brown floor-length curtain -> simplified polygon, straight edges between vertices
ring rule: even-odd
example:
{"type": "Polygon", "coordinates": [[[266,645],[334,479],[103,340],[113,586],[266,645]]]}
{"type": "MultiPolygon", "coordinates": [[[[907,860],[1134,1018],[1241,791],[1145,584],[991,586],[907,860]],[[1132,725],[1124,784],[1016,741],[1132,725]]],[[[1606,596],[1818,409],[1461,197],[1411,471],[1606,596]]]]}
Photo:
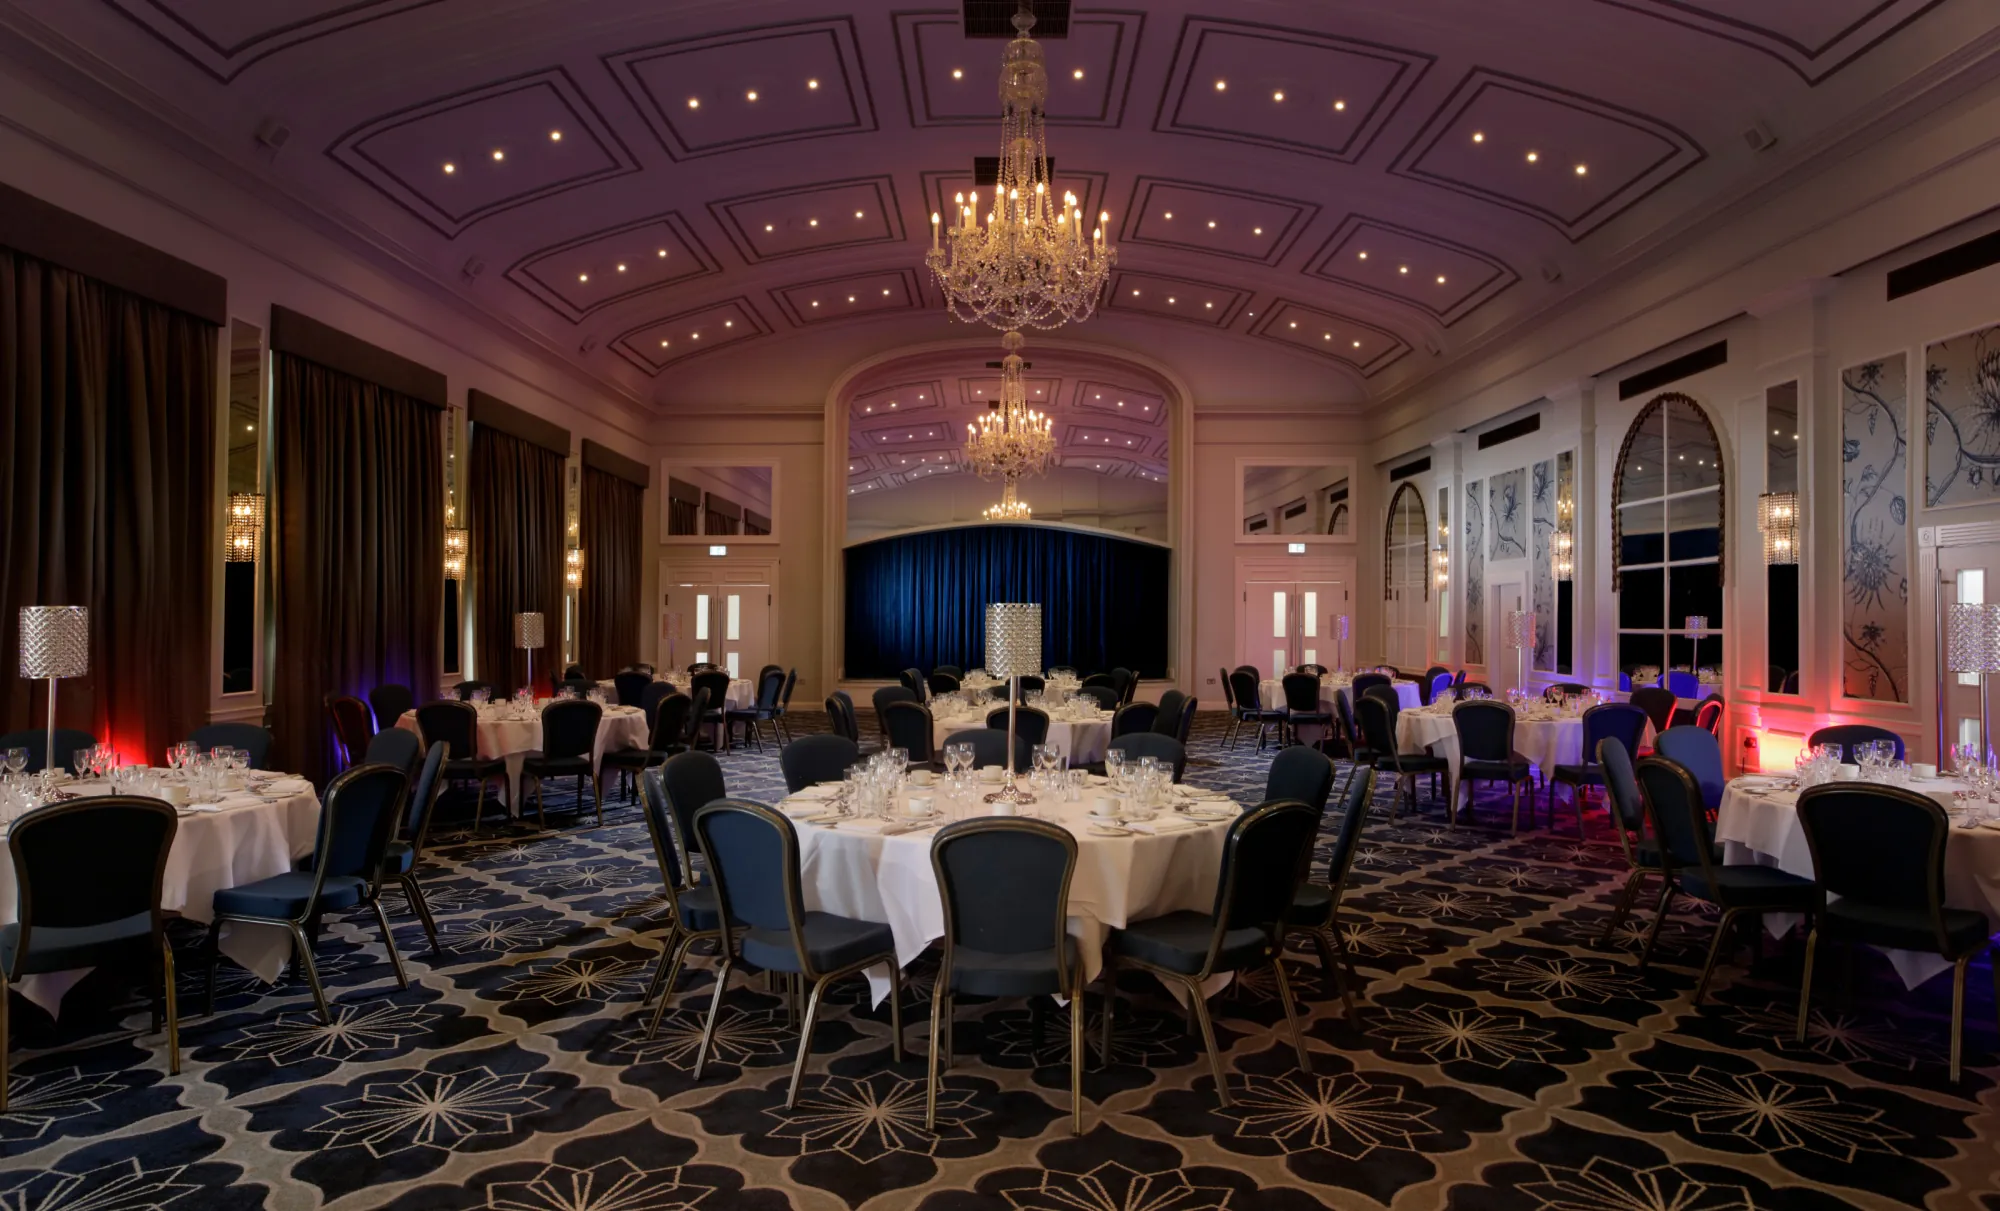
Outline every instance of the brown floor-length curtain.
{"type": "Polygon", "coordinates": [[[545,646],[535,653],[535,682],[546,688],[559,675],[563,618],[564,454],[476,422],[471,442],[469,530],[476,676],[492,684],[497,696],[526,684],[526,654],[514,646],[516,615],[527,611],[543,614],[545,646]]]}
{"type": "Polygon", "coordinates": [[[206,721],[213,676],[210,663],[218,328],[213,323],[5,248],[0,249],[0,499],[6,510],[5,538],[0,543],[0,658],[8,665],[5,729],[41,729],[46,686],[15,677],[19,606],[80,603],[90,609],[90,672],[59,686],[57,725],[85,729],[136,762],[164,763],[164,749],[206,721]]]}
{"type": "Polygon", "coordinates": [[[288,353],[273,354],[275,467],[272,518],[276,655],[273,677],[274,765],[322,779],[335,772],[322,698],[330,691],[362,696],[374,686],[393,683],[411,687],[420,703],[433,697],[440,680],[444,505],[442,411],[428,403],[288,353]]]}
{"type": "Polygon", "coordinates": [[[611,473],[587,465],[582,472],[580,538],[586,559],[578,607],[579,618],[578,651],[580,662],[593,677],[606,678],[637,659],[639,640],[637,622],[641,581],[641,533],[644,487],[611,473]]]}

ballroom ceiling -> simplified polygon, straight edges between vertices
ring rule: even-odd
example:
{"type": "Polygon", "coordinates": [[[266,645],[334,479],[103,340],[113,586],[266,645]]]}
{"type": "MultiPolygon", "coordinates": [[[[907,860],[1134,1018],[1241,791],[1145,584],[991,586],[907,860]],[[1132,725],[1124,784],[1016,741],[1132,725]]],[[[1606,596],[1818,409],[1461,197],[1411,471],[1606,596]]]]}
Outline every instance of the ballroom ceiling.
{"type": "MultiPolygon", "coordinates": [[[[996,154],[998,39],[967,37],[961,5],[778,0],[3,0],[16,29],[342,228],[618,392],[659,407],[815,405],[847,366],[892,349],[995,334],[950,323],[922,266],[931,214],[972,184],[973,157],[996,154]]],[[[1208,401],[1361,409],[1674,237],[1892,104],[1944,58],[1996,24],[1987,0],[1163,0],[1040,9],[1067,32],[1048,38],[1050,141],[1058,182],[1110,219],[1120,258],[1100,316],[1062,335],[1153,358],[1208,401]]]]}

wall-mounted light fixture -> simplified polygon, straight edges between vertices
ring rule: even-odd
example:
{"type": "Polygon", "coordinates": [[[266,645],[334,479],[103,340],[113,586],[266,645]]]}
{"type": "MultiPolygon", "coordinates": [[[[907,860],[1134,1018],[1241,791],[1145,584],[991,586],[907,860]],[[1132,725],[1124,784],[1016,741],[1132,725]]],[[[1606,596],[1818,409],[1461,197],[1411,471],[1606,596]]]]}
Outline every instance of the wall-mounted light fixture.
{"type": "Polygon", "coordinates": [[[229,496],[225,541],[225,561],[230,562],[256,562],[259,556],[265,517],[265,497],[257,493],[239,493],[229,496]]]}
{"type": "Polygon", "coordinates": [[[1798,564],[1800,522],[1797,494],[1792,492],[1771,492],[1759,496],[1758,524],[1764,543],[1764,562],[1771,566],[1798,564]]]}

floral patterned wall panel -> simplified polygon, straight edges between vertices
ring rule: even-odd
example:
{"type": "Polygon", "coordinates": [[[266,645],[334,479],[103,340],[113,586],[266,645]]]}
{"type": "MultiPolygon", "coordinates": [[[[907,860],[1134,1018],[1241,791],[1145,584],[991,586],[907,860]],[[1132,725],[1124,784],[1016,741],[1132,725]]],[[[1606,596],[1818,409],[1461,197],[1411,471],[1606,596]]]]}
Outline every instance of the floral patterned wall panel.
{"type": "Polygon", "coordinates": [[[1468,483],[1464,524],[1465,578],[1465,630],[1466,638],[1465,661],[1471,665],[1484,665],[1483,638],[1484,504],[1482,497],[1482,481],[1475,480],[1468,483]]]}
{"type": "Polygon", "coordinates": [[[1542,671],[1554,671],[1557,604],[1551,549],[1556,523],[1556,465],[1553,459],[1535,463],[1531,470],[1532,522],[1531,600],[1536,630],[1532,668],[1542,671]]]}
{"type": "Polygon", "coordinates": [[[1527,501],[1525,468],[1494,475],[1491,479],[1491,558],[1495,560],[1522,558],[1527,555],[1527,501]]]}
{"type": "Polygon", "coordinates": [[[1847,697],[1905,702],[1909,693],[1907,439],[1907,358],[1899,356],[1856,366],[1842,372],[1843,434],[1843,487],[1845,527],[1843,622],[1844,693],[1847,697]]]}
{"type": "Polygon", "coordinates": [[[2000,499],[2000,325],[1928,346],[1925,384],[1927,445],[1926,500],[1933,507],[1985,502],[2000,499]]]}

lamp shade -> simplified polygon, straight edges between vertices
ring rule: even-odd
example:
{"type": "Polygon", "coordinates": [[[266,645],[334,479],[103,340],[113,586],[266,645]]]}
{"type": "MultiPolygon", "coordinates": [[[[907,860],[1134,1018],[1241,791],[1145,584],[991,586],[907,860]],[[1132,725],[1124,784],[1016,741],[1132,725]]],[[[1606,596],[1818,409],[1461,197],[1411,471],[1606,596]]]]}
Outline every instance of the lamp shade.
{"type": "Polygon", "coordinates": [[[19,610],[19,675],[31,679],[79,677],[88,673],[88,609],[83,606],[25,606],[19,610]]]}
{"type": "Polygon", "coordinates": [[[515,615],[515,647],[525,649],[538,649],[545,646],[544,614],[537,612],[525,612],[515,615]]]}
{"type": "Polygon", "coordinates": [[[1509,611],[1506,620],[1506,641],[1509,647],[1524,650],[1534,648],[1536,640],[1536,628],[1534,611],[1509,611]]]}
{"type": "Polygon", "coordinates": [[[1043,611],[1041,604],[1007,603],[990,603],[987,609],[985,667],[992,676],[1004,678],[1018,676],[1040,675],[1043,661],[1042,644],[1043,611]]]}
{"type": "Polygon", "coordinates": [[[1947,662],[1951,670],[1958,672],[1987,672],[2000,671],[2000,605],[1972,604],[1952,604],[1947,607],[1947,662]]]}

